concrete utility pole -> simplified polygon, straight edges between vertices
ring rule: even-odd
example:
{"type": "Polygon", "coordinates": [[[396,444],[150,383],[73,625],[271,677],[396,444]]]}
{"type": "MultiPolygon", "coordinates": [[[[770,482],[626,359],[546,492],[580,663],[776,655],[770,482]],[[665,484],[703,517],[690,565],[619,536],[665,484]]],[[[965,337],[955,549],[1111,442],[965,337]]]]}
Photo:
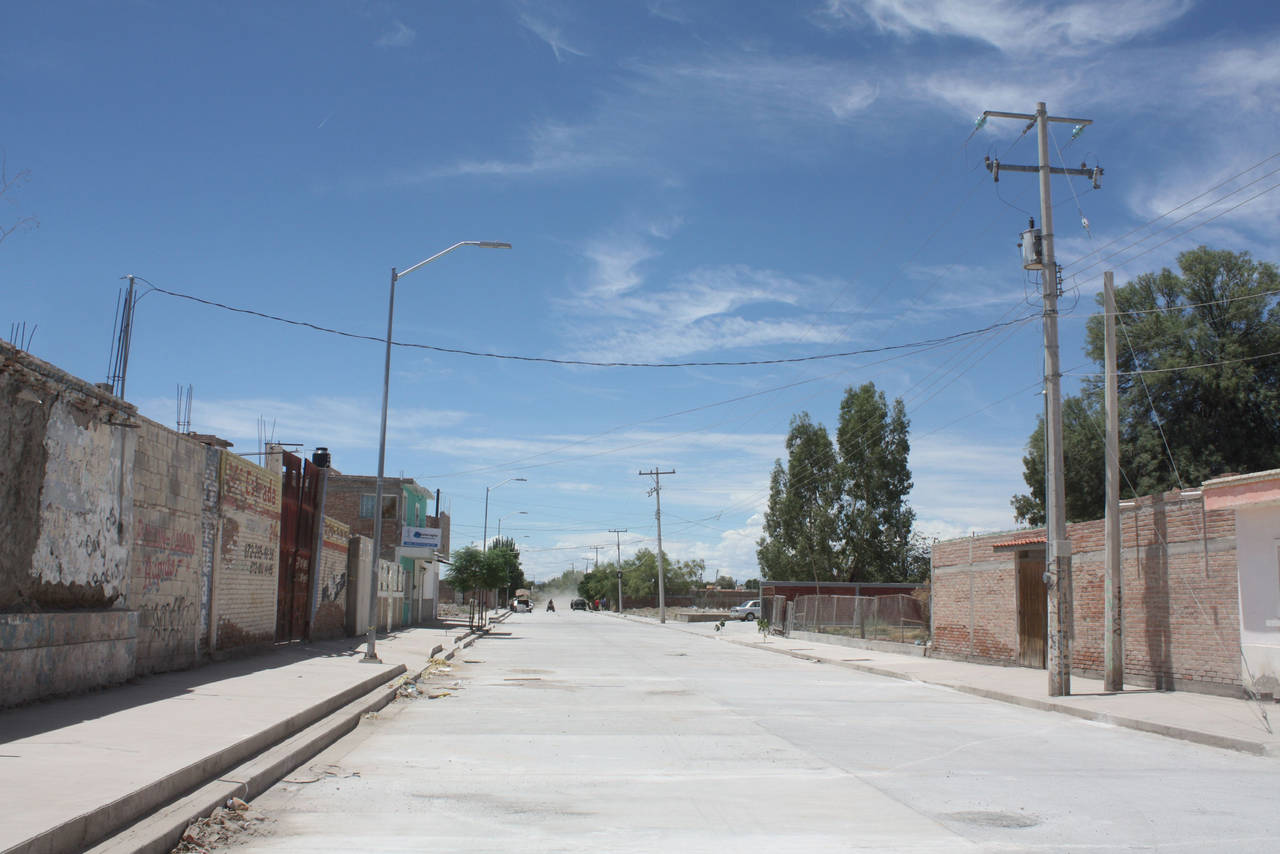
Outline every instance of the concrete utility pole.
{"type": "Polygon", "coordinates": [[[660,488],[660,476],[664,474],[676,474],[675,470],[661,471],[656,468],[648,472],[642,471],[638,472],[639,476],[653,476],[655,484],[647,494],[656,496],[656,512],[658,551],[657,557],[658,571],[659,605],[659,615],[660,623],[665,623],[665,585],[664,580],[665,570],[662,547],[661,524],[660,488]]]}
{"type": "Polygon", "coordinates": [[[618,594],[618,613],[621,614],[623,609],[622,602],[622,571],[620,553],[620,533],[629,531],[626,529],[610,529],[609,532],[615,533],[616,537],[617,559],[617,572],[618,594]]]}
{"type": "Polygon", "coordinates": [[[1081,127],[1091,124],[1091,120],[1048,116],[1044,102],[1038,102],[1035,114],[984,111],[983,121],[990,116],[1030,121],[1037,128],[1038,166],[1005,165],[988,157],[986,165],[998,182],[1000,170],[1038,173],[1041,209],[1040,252],[1025,242],[1034,239],[1034,228],[1024,234],[1024,256],[1031,259],[1027,268],[1043,270],[1044,379],[1046,395],[1046,578],[1048,589],[1047,665],[1049,696],[1070,695],[1070,640],[1073,629],[1072,607],[1071,546],[1066,534],[1062,439],[1061,386],[1057,321],[1058,280],[1053,247],[1053,218],[1050,181],[1052,174],[1081,175],[1091,177],[1097,187],[1102,169],[1069,169],[1050,166],[1048,122],[1066,123],[1081,127]]]}
{"type": "Polygon", "coordinates": [[[1116,361],[1116,311],[1113,272],[1104,272],[1105,340],[1104,346],[1105,376],[1105,414],[1106,418],[1105,455],[1106,472],[1104,622],[1104,690],[1118,692],[1123,690],[1124,671],[1123,618],[1123,581],[1120,512],[1120,477],[1118,451],[1118,395],[1116,361]]]}

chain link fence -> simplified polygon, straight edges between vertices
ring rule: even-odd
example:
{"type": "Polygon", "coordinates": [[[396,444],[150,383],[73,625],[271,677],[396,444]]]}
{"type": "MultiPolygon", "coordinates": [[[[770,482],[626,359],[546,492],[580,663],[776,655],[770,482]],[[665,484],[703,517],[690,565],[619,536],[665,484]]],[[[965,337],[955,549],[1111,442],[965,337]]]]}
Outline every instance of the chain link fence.
{"type": "Polygon", "coordinates": [[[907,595],[889,595],[872,597],[808,595],[796,597],[788,611],[787,629],[841,635],[855,638],[906,643],[926,642],[928,638],[928,624],[923,605],[918,599],[907,595]]]}

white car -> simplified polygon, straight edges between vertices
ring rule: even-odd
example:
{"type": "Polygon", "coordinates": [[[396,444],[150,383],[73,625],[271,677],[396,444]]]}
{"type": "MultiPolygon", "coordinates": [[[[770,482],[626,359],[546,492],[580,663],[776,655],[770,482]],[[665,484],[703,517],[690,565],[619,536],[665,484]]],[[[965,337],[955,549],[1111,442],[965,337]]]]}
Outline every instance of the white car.
{"type": "Polygon", "coordinates": [[[758,598],[730,608],[730,614],[744,621],[755,620],[760,616],[761,610],[760,606],[761,602],[758,598]]]}

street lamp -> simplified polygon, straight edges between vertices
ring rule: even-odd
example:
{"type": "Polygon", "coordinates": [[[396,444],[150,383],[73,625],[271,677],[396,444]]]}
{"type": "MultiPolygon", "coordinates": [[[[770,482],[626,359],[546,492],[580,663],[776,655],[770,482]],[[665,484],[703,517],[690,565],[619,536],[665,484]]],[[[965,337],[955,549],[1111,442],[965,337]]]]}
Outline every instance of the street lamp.
{"type": "Polygon", "coordinates": [[[487,241],[461,241],[400,272],[393,267],[391,273],[382,401],[378,467],[375,492],[374,512],[375,516],[371,580],[370,585],[370,622],[367,639],[367,650],[363,662],[378,662],[376,643],[378,571],[380,556],[383,522],[382,503],[388,406],[389,383],[395,291],[398,279],[463,246],[472,246],[491,249],[511,249],[510,243],[487,241]]]}
{"type": "Polygon", "coordinates": [[[491,489],[495,489],[510,482],[527,482],[527,479],[522,477],[512,477],[492,486],[486,486],[485,500],[484,521],[482,535],[482,551],[487,551],[487,518],[489,498],[489,493],[491,489]]]}
{"type": "Polygon", "coordinates": [[[496,539],[501,539],[501,522],[503,518],[507,518],[512,515],[527,515],[527,511],[517,511],[514,513],[510,513],[505,516],[500,516],[498,519],[497,534],[496,539]]]}

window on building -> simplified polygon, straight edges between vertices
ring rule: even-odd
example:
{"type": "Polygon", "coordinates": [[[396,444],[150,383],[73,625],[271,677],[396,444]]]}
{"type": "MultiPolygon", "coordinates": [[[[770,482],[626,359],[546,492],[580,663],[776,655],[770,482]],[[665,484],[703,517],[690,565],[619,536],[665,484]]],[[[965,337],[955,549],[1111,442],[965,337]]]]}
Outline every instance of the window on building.
{"type": "MultiPolygon", "coordinates": [[[[395,521],[398,517],[397,495],[383,495],[383,506],[382,519],[395,521]]],[[[374,518],[375,494],[361,494],[359,517],[367,519],[374,518]]]]}

